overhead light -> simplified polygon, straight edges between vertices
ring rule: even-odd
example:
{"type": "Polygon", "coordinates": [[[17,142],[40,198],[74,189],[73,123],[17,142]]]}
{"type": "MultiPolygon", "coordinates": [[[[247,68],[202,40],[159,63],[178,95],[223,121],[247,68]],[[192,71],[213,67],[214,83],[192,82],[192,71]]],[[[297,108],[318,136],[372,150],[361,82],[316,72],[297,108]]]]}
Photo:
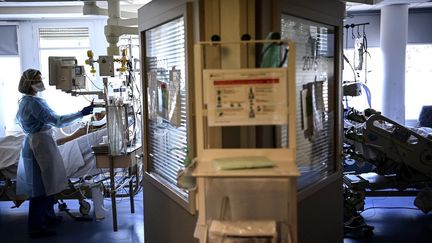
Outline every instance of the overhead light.
{"type": "Polygon", "coordinates": [[[144,5],[152,1],[153,0],[124,0],[124,1],[129,3],[131,4],[135,4],[144,5]]]}
{"type": "Polygon", "coordinates": [[[356,3],[365,4],[374,5],[379,3],[383,1],[384,0],[343,0],[343,2],[352,3],[356,3]]]}

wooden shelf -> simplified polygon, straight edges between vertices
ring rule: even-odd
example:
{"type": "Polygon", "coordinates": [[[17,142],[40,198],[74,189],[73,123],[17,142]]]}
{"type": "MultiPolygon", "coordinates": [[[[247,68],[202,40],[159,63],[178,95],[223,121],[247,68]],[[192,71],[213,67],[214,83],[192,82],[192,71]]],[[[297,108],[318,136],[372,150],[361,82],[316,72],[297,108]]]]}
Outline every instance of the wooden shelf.
{"type": "MultiPolygon", "coordinates": [[[[200,243],[208,243],[208,222],[214,216],[207,212],[208,204],[220,203],[217,200],[213,201],[206,198],[212,189],[211,180],[222,178],[244,179],[247,184],[249,179],[262,178],[266,180],[275,180],[283,179],[288,181],[287,186],[288,199],[286,205],[288,211],[287,219],[288,231],[286,237],[288,242],[297,243],[297,195],[296,180],[300,174],[296,162],[296,125],[295,62],[296,54],[294,42],[286,41],[289,46],[288,59],[288,67],[279,68],[272,70],[265,68],[261,69],[257,68],[223,69],[217,70],[205,69],[204,46],[214,42],[199,43],[195,45],[194,61],[195,65],[195,104],[197,155],[197,160],[191,175],[197,178],[197,209],[199,213],[195,233],[200,243]],[[226,85],[237,84],[256,86],[263,81],[267,82],[268,77],[276,78],[278,85],[274,84],[269,90],[274,96],[283,99],[281,104],[268,94],[264,94],[274,111],[265,114],[279,119],[272,119],[268,117],[258,119],[256,116],[249,117],[249,113],[239,112],[223,117],[215,117],[215,109],[223,105],[216,93],[212,93],[216,85],[226,85]],[[260,125],[264,124],[278,125],[285,124],[287,128],[287,147],[275,148],[223,148],[220,133],[220,127],[238,126],[243,127],[260,125]],[[214,166],[213,160],[218,159],[228,163],[232,160],[234,167],[238,161],[243,163],[246,157],[263,157],[275,163],[274,167],[266,168],[240,169],[230,170],[221,170],[214,166]],[[221,75],[221,79],[212,78],[211,74],[221,75]],[[261,75],[262,70],[268,74],[261,75]],[[276,74],[270,75],[271,70],[276,74]]],[[[238,97],[230,97],[234,94],[241,94],[241,104],[251,102],[255,97],[250,98],[248,90],[244,91],[244,87],[239,87],[240,91],[227,89],[230,93],[229,99],[236,101],[238,97]]],[[[259,43],[273,43],[274,40],[266,40],[259,43]]],[[[212,205],[212,208],[219,208],[221,205],[212,205]]],[[[254,159],[245,162],[253,163],[254,159]]],[[[257,161],[257,164],[267,160],[257,161]]],[[[262,205],[267,207],[272,205],[262,205]]]]}
{"type": "Polygon", "coordinates": [[[196,177],[296,177],[300,175],[300,174],[296,165],[293,161],[276,161],[276,166],[269,168],[240,169],[232,170],[220,170],[216,169],[211,161],[198,161],[194,171],[193,171],[192,175],[196,177]]]}
{"type": "Polygon", "coordinates": [[[126,150],[126,153],[121,155],[110,156],[109,154],[95,153],[96,161],[96,168],[110,168],[110,157],[112,157],[113,161],[114,168],[128,168],[135,165],[137,161],[138,160],[136,156],[140,156],[142,153],[142,148],[140,143],[132,146],[128,146],[126,150]]]}

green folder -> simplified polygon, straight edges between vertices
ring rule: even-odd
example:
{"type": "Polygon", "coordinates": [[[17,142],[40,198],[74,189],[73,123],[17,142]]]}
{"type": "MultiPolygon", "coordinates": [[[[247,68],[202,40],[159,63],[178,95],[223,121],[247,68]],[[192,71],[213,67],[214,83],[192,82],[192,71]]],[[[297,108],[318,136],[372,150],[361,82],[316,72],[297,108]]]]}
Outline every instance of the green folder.
{"type": "Polygon", "coordinates": [[[232,157],[215,159],[213,160],[213,164],[217,170],[228,170],[245,169],[262,168],[266,168],[275,166],[276,162],[265,157],[261,156],[249,156],[245,157],[232,157]]]}

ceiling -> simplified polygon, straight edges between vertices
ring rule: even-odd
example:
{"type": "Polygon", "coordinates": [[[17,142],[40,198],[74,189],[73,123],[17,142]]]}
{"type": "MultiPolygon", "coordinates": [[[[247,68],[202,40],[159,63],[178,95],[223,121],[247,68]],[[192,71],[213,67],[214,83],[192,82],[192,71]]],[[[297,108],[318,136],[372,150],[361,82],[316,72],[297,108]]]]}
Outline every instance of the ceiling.
{"type": "Polygon", "coordinates": [[[365,11],[376,11],[380,10],[382,6],[394,4],[409,4],[409,8],[411,9],[428,8],[432,8],[432,1],[430,0],[348,0],[347,2],[346,9],[348,12],[365,11]],[[363,4],[365,3],[370,3],[368,4],[363,4]]]}
{"type": "MultiPolygon", "coordinates": [[[[97,5],[101,7],[107,7],[107,1],[87,0],[56,0],[52,1],[48,0],[0,0],[0,7],[29,7],[64,6],[82,6],[85,4],[82,2],[96,2],[97,5]]],[[[136,7],[140,7],[146,4],[152,0],[120,0],[120,4],[122,8],[131,9],[136,9],[136,7]]]]}
{"type": "MultiPolygon", "coordinates": [[[[83,16],[83,10],[84,2],[96,2],[97,6],[103,9],[107,9],[108,5],[107,1],[83,0],[68,1],[66,0],[57,0],[53,1],[45,0],[0,0],[0,20],[8,20],[48,18],[96,18],[99,16],[83,16]]],[[[120,0],[120,8],[122,12],[121,16],[124,18],[131,18],[135,17],[139,8],[151,1],[152,0],[120,0]]]]}
{"type": "MultiPolygon", "coordinates": [[[[53,17],[61,17],[65,18],[70,17],[83,17],[82,12],[82,7],[85,1],[94,2],[101,8],[107,8],[107,1],[81,0],[57,0],[53,1],[47,0],[0,0],[0,19],[21,18],[38,18],[42,17],[46,18],[53,17]]],[[[383,6],[391,4],[409,4],[410,8],[432,8],[432,0],[341,0],[347,3],[346,8],[347,12],[368,11],[378,11],[383,6]]],[[[139,8],[151,1],[152,0],[120,0],[121,10],[127,12],[136,13],[139,8]]]]}

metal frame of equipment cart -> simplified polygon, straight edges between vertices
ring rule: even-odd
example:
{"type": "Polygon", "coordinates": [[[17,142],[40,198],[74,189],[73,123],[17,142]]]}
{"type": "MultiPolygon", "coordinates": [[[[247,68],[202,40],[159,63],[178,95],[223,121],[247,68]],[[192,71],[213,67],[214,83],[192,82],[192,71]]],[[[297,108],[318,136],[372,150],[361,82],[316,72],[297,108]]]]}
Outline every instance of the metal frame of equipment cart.
{"type": "Polygon", "coordinates": [[[269,239],[265,242],[275,242],[278,236],[282,242],[297,243],[297,195],[296,180],[300,174],[297,167],[295,157],[296,152],[295,77],[295,44],[290,41],[272,40],[270,41],[211,42],[201,42],[195,45],[194,49],[195,69],[195,99],[197,146],[197,161],[191,176],[197,177],[197,202],[198,218],[194,236],[198,238],[200,243],[211,242],[221,234],[232,235],[226,237],[242,238],[269,239]],[[283,45],[288,47],[288,67],[276,68],[262,68],[210,70],[204,67],[204,49],[217,46],[232,45],[238,45],[248,48],[254,48],[256,44],[283,45]],[[288,144],[279,148],[254,148],[250,149],[240,148],[236,149],[212,148],[206,142],[212,134],[209,127],[235,126],[253,126],[256,125],[280,125],[286,127],[288,144]],[[248,159],[263,158],[264,162],[269,161],[274,162],[271,166],[264,168],[223,170],[215,167],[214,162],[222,160],[241,160],[248,163],[248,159]],[[270,95],[261,100],[272,100],[264,105],[271,108],[269,113],[259,113],[258,104],[259,100],[253,100],[255,96],[264,96],[256,90],[263,90],[262,83],[266,83],[265,89],[270,95]],[[240,228],[257,227],[246,235],[238,235],[232,236],[233,225],[240,228]],[[242,94],[245,98],[234,104],[236,110],[232,109],[234,101],[226,102],[226,99],[237,100],[242,94]],[[235,85],[227,88],[215,87],[222,84],[235,85]],[[278,235],[274,235],[275,229],[279,231],[278,235]],[[251,210],[252,206],[256,204],[255,209],[251,210]],[[241,94],[234,97],[233,93],[241,94]],[[224,96],[218,95],[224,92],[224,96]],[[279,203],[272,203],[279,200],[279,203]]]}
{"type": "Polygon", "coordinates": [[[134,204],[134,193],[133,178],[136,177],[136,183],[140,183],[139,173],[138,168],[138,164],[142,157],[142,149],[141,144],[137,144],[133,146],[127,147],[125,154],[119,155],[110,155],[106,153],[95,153],[96,159],[96,168],[109,168],[110,178],[110,193],[112,205],[113,226],[113,230],[116,231],[118,230],[117,217],[116,196],[116,192],[118,189],[115,184],[115,176],[114,169],[119,168],[128,168],[129,184],[129,195],[130,201],[131,213],[135,213],[134,204]]]}
{"type": "Polygon", "coordinates": [[[116,191],[123,187],[126,183],[116,186],[115,181],[115,174],[114,170],[117,168],[128,168],[128,181],[131,213],[135,213],[134,204],[134,193],[133,180],[135,177],[137,187],[140,182],[138,164],[142,158],[142,147],[140,143],[134,143],[128,144],[126,141],[126,136],[128,133],[128,107],[121,104],[116,104],[108,99],[108,78],[103,78],[106,110],[108,133],[108,144],[101,147],[93,147],[96,159],[96,168],[108,168],[110,175],[110,191],[109,189],[112,205],[113,227],[114,232],[118,230],[117,217],[116,191]],[[115,114],[118,110],[120,110],[120,113],[115,114]]]}

